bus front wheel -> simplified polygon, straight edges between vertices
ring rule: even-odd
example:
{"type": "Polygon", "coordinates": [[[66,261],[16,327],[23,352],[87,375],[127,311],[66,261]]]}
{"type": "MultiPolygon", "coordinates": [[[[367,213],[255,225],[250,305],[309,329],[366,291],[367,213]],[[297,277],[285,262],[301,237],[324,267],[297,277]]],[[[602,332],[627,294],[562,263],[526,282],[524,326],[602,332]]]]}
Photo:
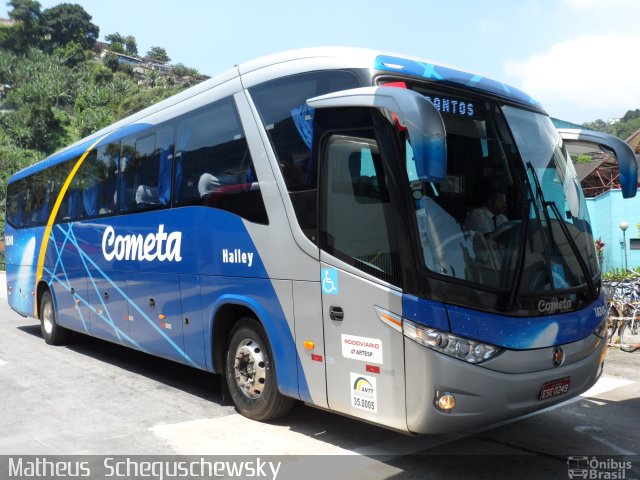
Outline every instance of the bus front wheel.
{"type": "Polygon", "coordinates": [[[42,295],[40,302],[40,311],[41,333],[46,343],[52,345],[59,345],[65,343],[68,339],[69,331],[56,323],[55,310],[51,294],[49,291],[45,291],[42,295]]]}
{"type": "Polygon", "coordinates": [[[228,343],[225,373],[230,393],[236,407],[243,416],[259,421],[265,421],[279,417],[287,413],[293,406],[295,400],[284,396],[278,391],[276,375],[271,349],[264,329],[257,321],[249,317],[239,319],[232,332],[228,343]]]}

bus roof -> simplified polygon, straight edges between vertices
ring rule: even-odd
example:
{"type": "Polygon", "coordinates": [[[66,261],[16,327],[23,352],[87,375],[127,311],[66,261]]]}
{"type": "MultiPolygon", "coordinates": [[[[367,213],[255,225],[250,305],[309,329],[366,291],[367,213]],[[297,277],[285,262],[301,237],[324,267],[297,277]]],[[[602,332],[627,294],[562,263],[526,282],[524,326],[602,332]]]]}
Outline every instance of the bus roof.
{"type": "Polygon", "coordinates": [[[367,49],[342,47],[320,47],[288,51],[263,57],[242,63],[199,84],[123,119],[51,155],[41,162],[26,168],[12,176],[8,182],[16,181],[40,170],[54,165],[84,153],[94,142],[111,132],[141,121],[146,117],[161,111],[237,77],[271,67],[282,65],[292,66],[299,63],[292,68],[283,69],[288,74],[325,69],[348,68],[366,68],[389,72],[391,74],[408,75],[467,89],[471,89],[507,100],[514,103],[543,112],[542,107],[538,102],[520,90],[497,81],[426,59],[399,54],[367,49]]]}

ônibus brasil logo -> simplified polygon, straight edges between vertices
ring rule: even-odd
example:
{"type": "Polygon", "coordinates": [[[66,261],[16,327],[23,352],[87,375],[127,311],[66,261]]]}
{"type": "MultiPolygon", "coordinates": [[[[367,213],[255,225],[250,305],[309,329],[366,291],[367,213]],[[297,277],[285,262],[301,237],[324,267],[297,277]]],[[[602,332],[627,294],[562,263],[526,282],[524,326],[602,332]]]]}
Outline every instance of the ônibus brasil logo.
{"type": "Polygon", "coordinates": [[[115,260],[141,260],[152,261],[156,259],[160,261],[174,261],[179,262],[182,260],[181,253],[181,232],[172,232],[168,234],[164,230],[164,225],[159,225],[157,233],[151,233],[144,237],[140,234],[120,235],[116,235],[114,229],[110,226],[105,229],[102,240],[102,251],[104,258],[108,261],[115,260]]]}

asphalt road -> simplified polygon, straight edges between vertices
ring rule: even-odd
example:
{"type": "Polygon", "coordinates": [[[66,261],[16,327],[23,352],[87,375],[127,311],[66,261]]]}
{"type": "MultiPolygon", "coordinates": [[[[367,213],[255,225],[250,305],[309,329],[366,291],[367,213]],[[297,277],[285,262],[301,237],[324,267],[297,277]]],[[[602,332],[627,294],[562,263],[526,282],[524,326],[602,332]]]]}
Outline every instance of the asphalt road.
{"type": "MultiPolygon", "coordinates": [[[[0,455],[243,455],[287,455],[285,463],[293,469],[298,463],[307,478],[496,478],[567,478],[572,462],[597,459],[602,464],[596,468],[599,478],[640,478],[640,368],[640,352],[632,355],[610,348],[601,382],[583,396],[536,414],[481,430],[450,435],[412,437],[298,404],[288,417],[269,424],[253,422],[237,414],[232,406],[222,402],[219,377],[81,335],[67,346],[51,347],[42,341],[37,320],[19,317],[0,299],[0,455]],[[614,471],[620,460],[632,462],[623,468],[624,477],[604,476],[614,471]],[[306,457],[321,454],[331,457],[306,457]]],[[[279,478],[301,478],[298,474],[287,477],[285,467],[279,478]]]]}

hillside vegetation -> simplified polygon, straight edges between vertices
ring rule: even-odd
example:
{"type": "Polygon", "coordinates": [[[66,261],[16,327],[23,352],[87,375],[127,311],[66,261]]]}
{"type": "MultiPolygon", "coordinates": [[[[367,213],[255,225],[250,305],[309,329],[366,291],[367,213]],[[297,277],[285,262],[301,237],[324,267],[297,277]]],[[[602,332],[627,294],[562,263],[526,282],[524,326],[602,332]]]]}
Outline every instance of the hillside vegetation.
{"type": "Polygon", "coordinates": [[[608,123],[600,119],[590,122],[584,123],[583,127],[602,132],[612,134],[624,140],[625,140],[638,129],[640,129],[640,109],[627,111],[623,117],[612,123],[608,123]]]}
{"type": "MultiPolygon", "coordinates": [[[[152,47],[144,57],[138,55],[135,37],[114,33],[105,37],[109,43],[109,52],[101,59],[96,44],[100,27],[91,23],[91,17],[80,5],[62,4],[43,11],[38,1],[31,0],[11,0],[8,4],[12,25],[0,27],[0,204],[4,207],[6,183],[10,175],[95,131],[178,92],[198,81],[198,72],[181,64],[173,65],[169,74],[160,74],[150,69],[142,79],[135,80],[132,66],[120,62],[117,53],[146,60],[149,65],[165,65],[170,59],[163,47],[152,47]],[[190,78],[192,82],[185,82],[183,78],[190,78]]],[[[4,233],[4,208],[0,208],[0,236],[4,233]]]]}

